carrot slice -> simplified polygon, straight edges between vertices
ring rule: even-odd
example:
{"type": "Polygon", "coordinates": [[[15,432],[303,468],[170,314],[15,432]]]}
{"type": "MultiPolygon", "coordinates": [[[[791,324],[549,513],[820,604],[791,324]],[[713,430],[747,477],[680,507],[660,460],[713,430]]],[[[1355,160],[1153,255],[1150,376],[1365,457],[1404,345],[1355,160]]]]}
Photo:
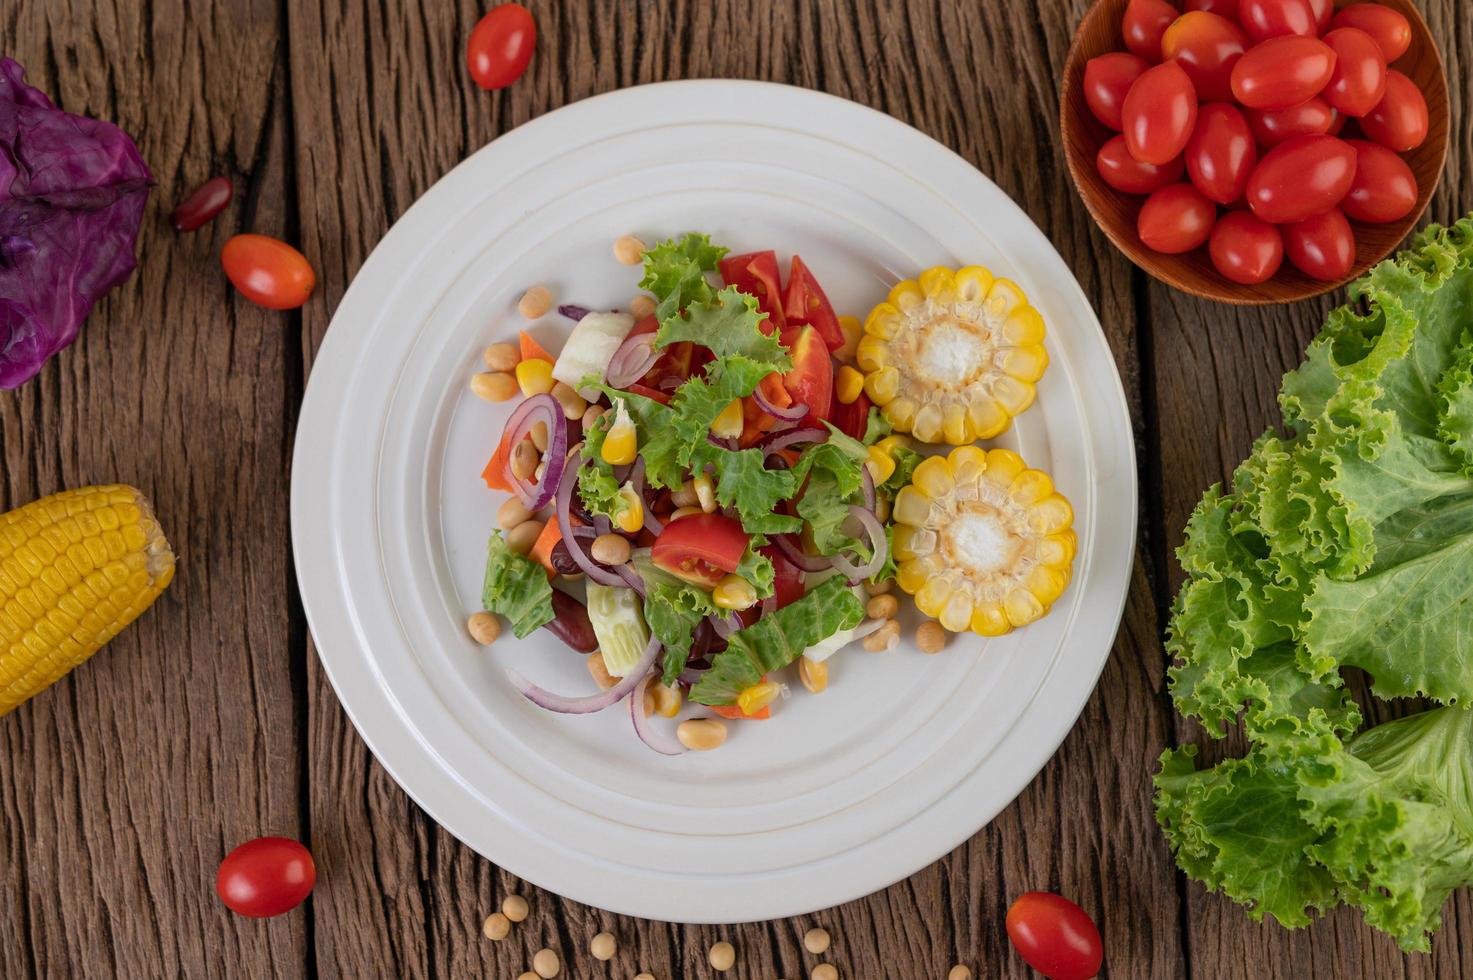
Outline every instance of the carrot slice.
{"type": "Polygon", "coordinates": [[[541,533],[534,543],[529,553],[531,557],[538,561],[547,571],[550,577],[556,574],[556,570],[551,561],[551,554],[553,549],[562,538],[562,534],[557,520],[553,518],[547,521],[541,533]]]}
{"type": "Polygon", "coordinates": [[[724,705],[708,706],[711,711],[724,718],[732,720],[766,720],[771,718],[770,706],[763,706],[758,712],[751,714],[744,713],[738,705],[724,705]]]}
{"type": "Polygon", "coordinates": [[[483,480],[489,488],[513,493],[515,489],[510,481],[508,466],[511,449],[510,433],[506,432],[503,436],[493,455],[482,473],[483,480]]]}
{"type": "Polygon", "coordinates": [[[522,360],[539,359],[552,363],[556,363],[556,358],[549,353],[533,338],[525,331],[521,331],[519,336],[520,348],[520,355],[522,360]]]}

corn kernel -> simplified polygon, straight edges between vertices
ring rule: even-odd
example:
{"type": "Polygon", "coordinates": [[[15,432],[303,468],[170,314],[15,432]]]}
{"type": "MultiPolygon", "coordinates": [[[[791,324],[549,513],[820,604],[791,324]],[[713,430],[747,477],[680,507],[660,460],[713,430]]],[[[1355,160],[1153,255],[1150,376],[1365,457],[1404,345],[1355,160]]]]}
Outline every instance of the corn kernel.
{"type": "Polygon", "coordinates": [[[525,398],[550,392],[554,383],[552,376],[553,364],[540,358],[532,358],[518,362],[515,371],[516,379],[525,398]]]}
{"type": "Polygon", "coordinates": [[[874,482],[879,485],[889,479],[896,469],[896,462],[890,454],[882,451],[876,446],[870,446],[868,450],[867,464],[874,482]]]}
{"type": "Polygon", "coordinates": [[[967,303],[979,303],[984,300],[994,281],[992,273],[983,266],[969,266],[958,270],[955,275],[959,301],[967,303]]]}
{"type": "Polygon", "coordinates": [[[944,411],[942,418],[942,435],[946,442],[952,445],[960,445],[971,441],[973,437],[972,427],[968,423],[965,410],[958,404],[949,404],[944,411]]]}
{"type": "Polygon", "coordinates": [[[942,415],[941,410],[934,402],[920,405],[911,424],[911,431],[918,440],[929,443],[939,441],[941,432],[942,415]]]}
{"type": "Polygon", "coordinates": [[[1045,349],[1039,343],[1006,349],[1002,355],[1000,365],[1003,371],[1017,381],[1028,383],[1036,382],[1044,373],[1048,365],[1048,359],[1045,349]]]}
{"type": "Polygon", "coordinates": [[[888,302],[903,314],[908,313],[925,302],[925,295],[919,285],[914,280],[903,280],[895,285],[891,290],[887,298],[888,302]]]}
{"type": "Polygon", "coordinates": [[[1016,452],[1004,449],[994,449],[987,452],[987,469],[983,477],[995,486],[1006,489],[1027,466],[1016,452]]]}
{"type": "Polygon", "coordinates": [[[993,395],[1004,410],[1011,416],[1017,416],[1031,406],[1036,394],[1034,386],[1005,374],[996,379],[993,388],[993,395]]]}
{"type": "Polygon", "coordinates": [[[856,356],[857,346],[863,336],[863,326],[857,318],[850,316],[839,316],[838,321],[843,340],[843,344],[834,352],[834,358],[843,363],[852,362],[856,356]]]}
{"type": "Polygon", "coordinates": [[[953,632],[961,632],[969,628],[973,610],[973,605],[970,595],[958,589],[950,595],[942,609],[938,618],[944,628],[953,632]]]}
{"type": "Polygon", "coordinates": [[[863,333],[868,337],[872,337],[882,341],[891,339],[904,320],[900,311],[892,304],[887,301],[876,306],[865,320],[863,327],[863,333]]]}
{"type": "Polygon", "coordinates": [[[912,476],[912,485],[920,490],[928,497],[934,500],[945,496],[950,493],[955,485],[953,474],[946,458],[934,455],[922,461],[916,468],[912,476]]]}
{"type": "Polygon", "coordinates": [[[1002,337],[1005,342],[1014,346],[1021,346],[1041,344],[1046,334],[1046,329],[1041,314],[1031,306],[1024,306],[1011,313],[1002,328],[1002,337]]]}
{"type": "Polygon", "coordinates": [[[754,587],[746,579],[734,574],[727,574],[718,583],[712,591],[712,602],[720,608],[739,611],[749,608],[756,603],[757,599],[754,587]]]}
{"type": "Polygon", "coordinates": [[[956,483],[963,484],[974,482],[986,468],[986,452],[976,446],[960,446],[950,452],[947,457],[956,483]]]}
{"type": "Polygon", "coordinates": [[[883,407],[882,412],[884,416],[893,426],[904,431],[909,430],[914,419],[916,408],[915,402],[907,397],[897,397],[896,399],[883,407]]]}
{"type": "Polygon", "coordinates": [[[894,367],[884,367],[867,375],[864,382],[864,390],[876,405],[885,405],[894,399],[898,393],[900,379],[898,370],[894,367]]]}
{"type": "Polygon", "coordinates": [[[1001,636],[1011,631],[1012,627],[1001,605],[995,602],[980,602],[975,605],[970,625],[973,632],[986,636],[1001,636]]]}
{"type": "Polygon", "coordinates": [[[775,701],[781,692],[781,685],[773,682],[763,682],[743,689],[738,695],[736,703],[744,714],[755,714],[775,701]]]}
{"type": "Polygon", "coordinates": [[[617,402],[615,417],[601,446],[600,453],[604,461],[611,465],[626,465],[633,462],[637,454],[637,433],[623,400],[617,402]]]}
{"type": "Polygon", "coordinates": [[[713,421],[710,427],[711,433],[719,438],[735,438],[741,435],[744,422],[742,401],[738,398],[732,400],[717,416],[713,421]]]}
{"type": "Polygon", "coordinates": [[[920,274],[917,279],[917,283],[926,297],[938,304],[949,304],[955,302],[957,295],[957,284],[953,271],[944,267],[933,267],[920,274]]]}
{"type": "Polygon", "coordinates": [[[985,303],[989,316],[997,321],[1004,321],[1015,311],[1027,305],[1027,299],[1021,288],[1008,279],[996,279],[988,292],[985,303]]]}
{"type": "Polygon", "coordinates": [[[692,477],[690,482],[701,510],[706,513],[713,513],[717,508],[714,486],[711,477],[702,473],[692,477]]]}
{"type": "Polygon", "coordinates": [[[968,406],[968,417],[976,434],[976,438],[983,439],[992,438],[1004,432],[1011,422],[1011,417],[995,399],[984,396],[981,400],[975,401],[968,406]]]}
{"type": "Polygon", "coordinates": [[[1073,522],[1073,514],[1072,507],[1067,499],[1054,492],[1028,509],[1027,519],[1030,529],[1041,535],[1047,536],[1069,528],[1073,522]]]}
{"type": "Polygon", "coordinates": [[[895,499],[892,515],[896,522],[923,527],[931,515],[931,502],[921,489],[911,485],[901,489],[895,499]]]}
{"type": "Polygon", "coordinates": [[[864,377],[861,373],[852,367],[846,365],[841,367],[835,376],[834,390],[837,400],[842,404],[852,404],[857,400],[863,389],[864,377]]]}
{"type": "Polygon", "coordinates": [[[864,371],[876,371],[884,366],[888,358],[889,351],[883,340],[870,336],[866,336],[857,344],[855,356],[858,367],[864,371]]]}
{"type": "Polygon", "coordinates": [[[914,594],[924,585],[930,570],[921,558],[903,561],[897,568],[896,583],[907,594],[914,594]]]}
{"type": "Polygon", "coordinates": [[[915,602],[917,607],[924,615],[934,618],[939,618],[952,593],[951,583],[947,579],[939,578],[930,578],[915,595],[915,602]]]}
{"type": "Polygon", "coordinates": [[[1019,474],[1008,489],[1009,496],[1018,504],[1029,507],[1038,503],[1054,493],[1053,481],[1043,471],[1028,469],[1019,474]]]}
{"type": "Polygon", "coordinates": [[[1062,593],[1066,584],[1064,574],[1056,569],[1040,565],[1033,568],[1025,582],[1025,586],[1046,610],[1062,593]]]}
{"type": "Polygon", "coordinates": [[[1003,602],[1003,608],[1009,622],[1015,627],[1024,626],[1040,618],[1046,611],[1044,605],[1031,592],[1020,587],[1009,592],[1003,602]]]}
{"type": "Polygon", "coordinates": [[[625,533],[635,533],[642,529],[644,524],[644,502],[635,491],[631,483],[627,482],[619,488],[618,494],[620,505],[614,515],[612,523],[625,533]]]}

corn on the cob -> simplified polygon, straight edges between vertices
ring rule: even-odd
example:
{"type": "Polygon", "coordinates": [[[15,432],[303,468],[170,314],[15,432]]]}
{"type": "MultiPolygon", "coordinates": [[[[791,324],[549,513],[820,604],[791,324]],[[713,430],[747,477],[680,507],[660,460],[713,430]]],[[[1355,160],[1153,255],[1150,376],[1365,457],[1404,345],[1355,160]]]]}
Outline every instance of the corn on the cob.
{"type": "Polygon", "coordinates": [[[1044,321],[1017,285],[1005,279],[995,279],[987,269],[973,265],[954,271],[939,266],[896,285],[868,317],[856,353],[857,365],[866,373],[864,390],[898,432],[909,432],[924,442],[960,445],[997,436],[1034,400],[1035,384],[1047,368],[1044,321]]]}
{"type": "Polygon", "coordinates": [[[145,610],[173,578],[175,557],[145,497],[137,490],[122,484],[64,491],[0,515],[0,715],[4,715],[81,664],[145,610]]]}
{"type": "Polygon", "coordinates": [[[1069,583],[1077,541],[1072,525],[1073,509],[1044,472],[1029,469],[1014,451],[965,446],[952,450],[948,456],[928,458],[915,469],[911,484],[900,491],[894,503],[894,553],[899,587],[913,595],[920,611],[955,633],[969,629],[985,636],[999,636],[1042,617],[1069,583]]]}

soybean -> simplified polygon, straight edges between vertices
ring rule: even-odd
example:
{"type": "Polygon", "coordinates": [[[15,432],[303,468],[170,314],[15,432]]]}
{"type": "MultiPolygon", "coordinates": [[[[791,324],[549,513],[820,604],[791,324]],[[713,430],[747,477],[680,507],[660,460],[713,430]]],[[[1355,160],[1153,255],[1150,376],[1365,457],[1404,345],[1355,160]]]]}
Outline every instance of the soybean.
{"type": "Polygon", "coordinates": [[[517,364],[521,360],[519,351],[517,346],[509,343],[497,343],[487,347],[483,353],[483,362],[490,371],[508,373],[513,372],[517,364]]]}
{"type": "Polygon", "coordinates": [[[689,719],[681,723],[677,729],[677,736],[683,745],[694,751],[709,751],[717,748],[724,743],[727,733],[726,726],[720,720],[712,718],[703,718],[699,719],[689,719]]]}
{"type": "Polygon", "coordinates": [[[536,320],[547,314],[552,307],[553,299],[551,292],[545,287],[540,285],[532,287],[525,292],[518,303],[518,311],[525,318],[529,320],[536,320]]]}
{"type": "Polygon", "coordinates": [[[500,632],[500,623],[492,613],[484,611],[480,611],[473,614],[468,618],[467,625],[468,632],[476,642],[482,645],[490,645],[498,639],[500,632]]]}
{"type": "Polygon", "coordinates": [[[514,528],[506,534],[506,541],[509,549],[514,553],[520,555],[527,555],[544,529],[544,522],[535,520],[529,520],[514,528]]]}

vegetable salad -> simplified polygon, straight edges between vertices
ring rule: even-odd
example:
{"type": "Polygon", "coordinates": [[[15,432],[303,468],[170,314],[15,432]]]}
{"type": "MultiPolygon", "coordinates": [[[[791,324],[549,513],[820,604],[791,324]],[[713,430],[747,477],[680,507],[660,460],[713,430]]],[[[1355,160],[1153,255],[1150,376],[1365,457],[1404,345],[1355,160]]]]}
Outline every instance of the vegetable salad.
{"type": "MultiPolygon", "coordinates": [[[[897,644],[895,583],[931,618],[917,635],[921,650],[938,652],[948,631],[1000,635],[1042,617],[1068,584],[1076,545],[1071,507],[1048,478],[1011,451],[970,445],[1001,434],[1030,404],[1047,363],[1044,322],[1018,286],[979,267],[932,269],[896,285],[864,322],[837,314],[811,269],[794,255],[784,284],[774,251],[736,255],[695,233],[648,248],[628,235],[615,244],[615,256],[644,270],[630,313],[558,307],[576,325],[556,357],[523,332],[518,344],[493,344],[471,388],[497,402],[522,395],[482,476],[489,488],[510,492],[489,548],[483,603],[521,637],[545,625],[585,654],[602,694],[567,696],[545,690],[509,669],[512,683],[533,703],[560,713],[598,712],[628,697],[633,726],[648,746],[667,754],[714,748],[726,739],[723,719],[763,720],[786,691],[786,667],[814,694],[828,687],[830,657],[857,640],[874,651],[897,644]],[[670,738],[651,716],[676,717],[686,701],[719,717],[688,718],[670,738]],[[552,584],[582,579],[586,604],[552,584]],[[951,444],[950,452],[927,456],[919,443],[951,444]]],[[[518,309],[531,320],[551,312],[553,296],[541,286],[529,289],[518,309]]]]}

